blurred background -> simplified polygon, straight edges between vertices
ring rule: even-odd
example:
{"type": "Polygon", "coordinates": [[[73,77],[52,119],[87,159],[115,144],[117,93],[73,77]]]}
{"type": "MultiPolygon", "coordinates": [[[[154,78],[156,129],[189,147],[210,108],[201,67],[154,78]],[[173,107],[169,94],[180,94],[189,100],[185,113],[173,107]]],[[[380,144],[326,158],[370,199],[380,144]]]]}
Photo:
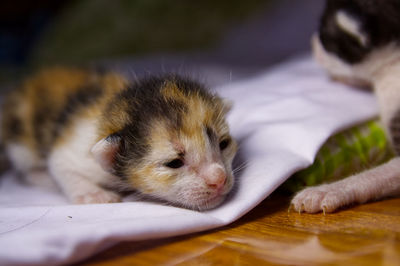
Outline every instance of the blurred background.
{"type": "Polygon", "coordinates": [[[18,0],[11,1],[7,0],[0,3],[0,84],[14,83],[22,76],[39,68],[53,65],[96,66],[114,69],[133,75],[171,71],[194,74],[214,86],[252,75],[288,58],[308,52],[310,35],[317,29],[319,15],[323,9],[323,0],[218,0],[187,1],[183,0],[168,1],[158,0],[18,0]]]}

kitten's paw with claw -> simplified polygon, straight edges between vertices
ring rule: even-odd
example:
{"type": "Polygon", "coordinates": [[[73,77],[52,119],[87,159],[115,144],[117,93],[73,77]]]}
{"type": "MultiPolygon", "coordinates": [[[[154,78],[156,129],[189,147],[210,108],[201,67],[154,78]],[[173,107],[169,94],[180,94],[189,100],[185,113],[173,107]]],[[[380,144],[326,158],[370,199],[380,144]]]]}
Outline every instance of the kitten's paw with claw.
{"type": "Polygon", "coordinates": [[[91,204],[110,203],[114,203],[119,202],[121,201],[121,197],[117,194],[111,191],[104,190],[102,189],[98,189],[98,190],[84,194],[77,195],[73,197],[73,200],[72,200],[74,204],[91,204]]]}
{"type": "Polygon", "coordinates": [[[291,204],[291,208],[300,213],[303,212],[311,213],[324,212],[332,212],[342,206],[347,205],[347,199],[345,193],[331,185],[322,185],[315,187],[307,188],[301,191],[292,199],[291,204]]]}

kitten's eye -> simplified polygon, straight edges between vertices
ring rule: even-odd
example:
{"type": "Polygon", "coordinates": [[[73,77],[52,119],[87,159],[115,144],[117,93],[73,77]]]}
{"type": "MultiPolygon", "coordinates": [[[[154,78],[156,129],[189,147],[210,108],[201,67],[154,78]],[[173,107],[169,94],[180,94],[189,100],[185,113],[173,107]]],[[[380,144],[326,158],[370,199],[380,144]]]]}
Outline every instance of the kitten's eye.
{"type": "Polygon", "coordinates": [[[181,159],[175,159],[165,164],[165,166],[171,168],[176,169],[181,167],[185,164],[184,163],[181,159]]]}
{"type": "Polygon", "coordinates": [[[220,150],[224,150],[225,149],[229,146],[230,142],[230,139],[226,139],[222,140],[219,144],[219,146],[220,150]]]}

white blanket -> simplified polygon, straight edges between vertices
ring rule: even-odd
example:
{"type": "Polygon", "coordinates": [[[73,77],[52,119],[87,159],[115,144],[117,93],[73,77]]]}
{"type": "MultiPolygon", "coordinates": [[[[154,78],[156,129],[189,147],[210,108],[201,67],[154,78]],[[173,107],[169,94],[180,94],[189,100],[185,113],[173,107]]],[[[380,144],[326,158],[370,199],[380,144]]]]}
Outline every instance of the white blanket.
{"type": "Polygon", "coordinates": [[[113,204],[69,205],[61,194],[37,188],[24,186],[9,174],[1,179],[0,194],[0,265],[46,264],[44,265],[76,262],[123,240],[137,241],[185,234],[214,228],[231,223],[249,211],[265,198],[294,172],[311,164],[319,148],[329,136],[341,129],[376,116],[377,110],[375,99],[371,93],[348,88],[344,86],[330,81],[322,70],[309,58],[303,58],[281,65],[254,78],[226,85],[216,89],[222,96],[231,99],[235,105],[229,117],[232,133],[240,145],[236,165],[246,164],[244,168],[236,177],[238,185],[231,197],[221,207],[205,212],[199,212],[148,202],[128,202],[113,204]]]}

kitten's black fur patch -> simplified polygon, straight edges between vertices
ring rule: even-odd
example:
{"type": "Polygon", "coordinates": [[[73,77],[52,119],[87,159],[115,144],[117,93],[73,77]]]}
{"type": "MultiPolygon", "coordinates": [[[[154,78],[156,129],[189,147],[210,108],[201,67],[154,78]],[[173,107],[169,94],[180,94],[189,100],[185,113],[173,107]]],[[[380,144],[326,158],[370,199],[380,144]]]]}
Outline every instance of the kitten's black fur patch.
{"type": "Polygon", "coordinates": [[[5,139],[14,140],[20,139],[19,138],[24,134],[25,130],[21,120],[19,118],[14,111],[8,111],[10,110],[14,110],[15,107],[18,106],[18,102],[16,98],[17,97],[14,97],[9,99],[9,100],[4,102],[4,106],[2,107],[3,113],[3,123],[3,127],[9,129],[7,130],[2,130],[3,136],[1,136],[5,139]],[[8,112],[6,115],[6,111],[8,112]]]}
{"type": "Polygon", "coordinates": [[[19,118],[15,116],[11,115],[10,116],[7,121],[4,122],[4,126],[5,126],[10,129],[8,130],[13,133],[13,136],[7,136],[8,139],[13,140],[17,139],[22,135],[24,131],[23,126],[19,118]]]}
{"type": "Polygon", "coordinates": [[[392,42],[400,42],[400,20],[398,19],[400,12],[400,0],[328,0],[320,23],[319,32],[319,36],[322,43],[326,50],[335,54],[348,63],[353,64],[361,62],[371,51],[392,42]],[[367,38],[367,44],[363,46],[352,36],[341,29],[336,22],[336,15],[338,11],[344,11],[353,18],[360,22],[361,31],[367,38]]]}
{"type": "Polygon", "coordinates": [[[102,88],[96,84],[92,84],[80,89],[80,90],[73,94],[69,95],[67,100],[60,112],[56,115],[55,126],[53,133],[54,140],[62,131],[66,124],[70,121],[74,114],[77,114],[81,109],[89,106],[95,102],[103,93],[103,88],[102,88]]]}
{"type": "Polygon", "coordinates": [[[59,137],[72,120],[74,116],[84,109],[94,103],[102,94],[102,88],[97,85],[89,85],[68,96],[66,103],[59,110],[59,112],[54,112],[52,107],[53,103],[52,99],[44,95],[40,95],[42,104],[36,106],[35,112],[33,115],[33,126],[35,139],[37,140],[37,147],[36,149],[41,157],[45,158],[47,156],[53,145],[55,140],[59,137]]]}

